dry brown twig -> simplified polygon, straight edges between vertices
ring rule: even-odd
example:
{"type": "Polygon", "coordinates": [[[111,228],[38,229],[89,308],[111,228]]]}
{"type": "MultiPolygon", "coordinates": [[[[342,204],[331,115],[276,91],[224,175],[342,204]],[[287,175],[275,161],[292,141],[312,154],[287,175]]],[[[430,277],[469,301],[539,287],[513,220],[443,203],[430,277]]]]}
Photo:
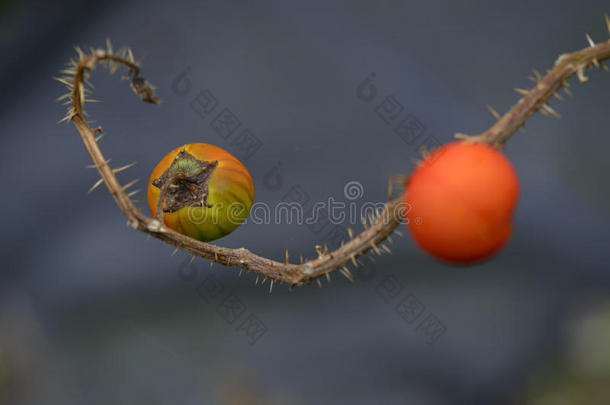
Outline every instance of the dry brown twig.
{"type": "MultiPolygon", "coordinates": [[[[350,262],[355,266],[359,265],[358,257],[364,254],[390,252],[389,248],[383,244],[403,221],[406,207],[401,203],[401,198],[389,199],[384,208],[375,218],[363,219],[364,230],[355,236],[350,229],[350,239],[334,251],[329,251],[324,247],[316,246],[318,257],[300,264],[289,263],[287,250],[285,262],[274,261],[253,253],[244,248],[235,249],[225,248],[196,240],[169,229],[158,220],[145,215],[135,207],[127,190],[134,182],[122,186],[114,175],[132,165],[112,169],[99,149],[97,132],[102,132],[101,128],[91,128],[85,118],[83,107],[86,102],[94,100],[86,100],[88,77],[97,64],[106,63],[113,74],[121,64],[128,68],[126,78],[131,79],[131,86],[144,102],[159,103],[152,86],[139,76],[140,67],[134,60],[131,50],[125,49],[114,52],[109,40],[106,49],[91,49],[88,54],[76,47],[78,58],[70,61],[67,69],[61,71],[64,76],[56,79],[67,86],[71,92],[60,97],[58,101],[67,99],[68,113],[61,121],[72,121],[76,127],[101,177],[91,190],[104,183],[125,216],[130,227],[142,231],[191,254],[223,265],[240,267],[270,279],[270,292],[275,282],[284,282],[292,285],[302,285],[326,275],[337,268],[347,278],[354,281],[347,266],[350,262]]],[[[536,112],[552,116],[559,116],[547,103],[551,97],[561,98],[558,92],[562,87],[570,95],[568,79],[576,73],[580,82],[588,81],[584,72],[592,66],[608,69],[602,62],[610,57],[610,40],[596,44],[586,35],[590,46],[582,50],[560,56],[553,67],[544,77],[534,70],[534,87],[528,90],[516,89],[523,97],[502,117],[489,107],[497,122],[485,132],[474,136],[456,134],[456,138],[486,143],[499,147],[536,112]]],[[[610,33],[610,20],[606,14],[606,23],[610,33]]]]}

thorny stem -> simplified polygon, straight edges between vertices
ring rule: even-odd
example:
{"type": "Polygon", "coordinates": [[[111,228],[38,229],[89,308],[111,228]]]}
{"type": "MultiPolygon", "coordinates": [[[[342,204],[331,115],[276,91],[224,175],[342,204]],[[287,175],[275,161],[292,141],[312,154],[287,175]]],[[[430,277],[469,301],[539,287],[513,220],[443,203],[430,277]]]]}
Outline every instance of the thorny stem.
{"type": "MultiPolygon", "coordinates": [[[[562,99],[558,92],[564,85],[566,93],[570,94],[568,79],[576,73],[580,83],[588,80],[584,73],[590,66],[598,66],[608,71],[608,66],[602,64],[602,61],[610,57],[610,40],[596,44],[591,46],[576,52],[561,55],[557,60],[553,68],[543,77],[534,69],[536,85],[529,90],[515,89],[518,93],[524,95],[518,102],[493,125],[487,130],[472,137],[458,133],[455,137],[488,143],[498,147],[502,146],[516,131],[523,127],[528,118],[538,111],[544,115],[559,118],[559,114],[546,103],[553,96],[562,99]]],[[[609,21],[607,15],[605,20],[609,21]]],[[[587,34],[587,39],[591,38],[587,34]]],[[[610,21],[608,25],[610,30],[610,21]]]]}
{"type": "MultiPolygon", "coordinates": [[[[85,85],[86,76],[100,63],[109,63],[111,71],[117,67],[111,64],[121,64],[127,67],[132,78],[132,89],[146,102],[159,103],[152,86],[139,76],[139,65],[134,61],[130,49],[114,55],[109,43],[107,50],[92,50],[90,54],[85,54],[77,48],[79,59],[72,62],[71,69],[63,71],[69,76],[57,79],[71,88],[71,93],[59,99],[70,97],[71,106],[64,120],[71,120],[76,127],[103,181],[126,218],[130,227],[142,231],[189,253],[226,266],[235,266],[254,272],[271,279],[270,291],[274,281],[285,282],[291,285],[304,285],[338,268],[345,277],[352,280],[351,274],[347,268],[349,262],[357,266],[359,256],[372,252],[379,254],[390,251],[382,242],[389,238],[407,214],[400,198],[390,199],[376,218],[369,218],[370,223],[364,222],[365,230],[354,236],[350,234],[350,239],[332,252],[317,245],[318,258],[299,264],[289,263],[287,251],[285,262],[274,261],[255,254],[244,248],[230,249],[199,241],[169,229],[159,220],[146,216],[135,207],[126,190],[128,186],[121,186],[115,175],[120,169],[111,169],[99,148],[95,135],[101,128],[91,129],[84,117],[85,85]]],[[[576,73],[581,82],[587,80],[583,72],[593,65],[600,66],[601,62],[610,57],[610,40],[573,53],[561,55],[553,68],[543,78],[536,72],[536,84],[532,89],[521,91],[525,96],[488,130],[473,137],[456,133],[456,137],[500,146],[537,111],[552,115],[557,115],[546,103],[562,87],[568,85],[567,80],[576,73]]],[[[606,15],[606,20],[610,28],[610,22],[606,15]]]]}

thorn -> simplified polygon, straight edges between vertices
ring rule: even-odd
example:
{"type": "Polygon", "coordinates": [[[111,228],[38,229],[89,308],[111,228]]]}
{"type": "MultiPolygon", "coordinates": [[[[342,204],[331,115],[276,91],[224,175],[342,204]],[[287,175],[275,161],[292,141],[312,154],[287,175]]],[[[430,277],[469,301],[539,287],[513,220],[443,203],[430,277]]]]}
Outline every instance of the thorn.
{"type": "Polygon", "coordinates": [[[76,114],[75,113],[72,108],[70,108],[67,113],[62,119],[57,122],[59,124],[65,121],[66,122],[67,122],[71,121],[76,114]]]}
{"type": "Polygon", "coordinates": [[[110,38],[106,38],[106,49],[108,54],[111,55],[113,54],[113,49],[110,38]]]}
{"type": "Polygon", "coordinates": [[[134,163],[131,163],[121,167],[113,169],[112,170],[113,173],[118,173],[131,167],[135,165],[136,163],[137,162],[132,162],[134,163]]]}
{"type": "Polygon", "coordinates": [[[534,76],[528,76],[528,79],[533,82],[537,84],[542,78],[542,77],[538,70],[534,68],[532,71],[534,74],[534,76]]]}
{"type": "Polygon", "coordinates": [[[255,285],[258,285],[259,277],[257,274],[255,281],[255,285]]]}
{"type": "Polygon", "coordinates": [[[569,96],[573,96],[573,94],[569,88],[568,87],[564,87],[563,89],[565,93],[569,95],[569,96]]]}
{"type": "Polygon", "coordinates": [[[518,93],[525,96],[529,94],[529,91],[524,89],[518,88],[513,89],[518,93]]]}
{"type": "Polygon", "coordinates": [[[319,288],[322,288],[322,284],[319,278],[317,278],[316,281],[318,285],[319,288]]]}
{"type": "Polygon", "coordinates": [[[122,187],[123,190],[125,190],[137,183],[139,180],[140,179],[135,179],[133,180],[122,187]]]}
{"type": "Polygon", "coordinates": [[[563,97],[557,92],[556,92],[552,94],[554,95],[553,96],[556,98],[561,101],[562,99],[563,101],[563,97]]]}
{"type": "Polygon", "coordinates": [[[385,245],[384,246],[382,243],[381,248],[384,250],[389,254],[391,254],[392,253],[390,249],[385,245]]]}
{"type": "Polygon", "coordinates": [[[595,58],[593,58],[592,61],[593,65],[598,68],[600,68],[600,64],[598,60],[595,58]]]}
{"type": "Polygon", "coordinates": [[[120,65],[119,63],[111,60],[109,61],[108,62],[108,67],[111,75],[115,73],[119,69],[120,65]]]}
{"type": "Polygon", "coordinates": [[[351,273],[347,267],[343,267],[339,269],[340,273],[345,277],[351,282],[354,283],[354,281],[353,277],[351,273]]]}
{"type": "Polygon", "coordinates": [[[331,279],[330,272],[326,272],[328,273],[325,273],[326,278],[328,283],[332,282],[331,281],[331,279]]]}
{"type": "Polygon", "coordinates": [[[559,113],[552,108],[547,104],[543,104],[542,107],[542,111],[544,111],[553,116],[557,118],[559,118],[561,117],[559,113]]]}
{"type": "Polygon", "coordinates": [[[240,269],[240,271],[238,275],[238,276],[240,279],[243,273],[243,269],[244,268],[240,269]]]}
{"type": "Polygon", "coordinates": [[[80,60],[84,59],[86,55],[85,54],[79,46],[74,46],[74,48],[77,53],[79,60],[80,60]]]}
{"type": "Polygon", "coordinates": [[[473,136],[462,133],[455,133],[454,136],[454,138],[468,142],[473,142],[477,141],[478,137],[477,136],[473,136]]]}
{"type": "Polygon", "coordinates": [[[261,286],[265,284],[265,283],[268,278],[268,276],[265,276],[262,281],[261,284],[261,286]]]}
{"type": "Polygon", "coordinates": [[[104,133],[102,133],[98,136],[94,138],[95,142],[98,142],[104,135],[104,133]]]}
{"type": "Polygon", "coordinates": [[[533,70],[532,68],[532,70],[535,75],[537,81],[540,81],[542,78],[542,76],[538,70],[534,68],[533,70]]]}
{"type": "Polygon", "coordinates": [[[318,255],[318,257],[322,257],[324,253],[323,254],[323,250],[321,246],[319,245],[315,245],[315,249],[318,255]]]}
{"type": "Polygon", "coordinates": [[[425,144],[420,147],[420,152],[424,159],[427,159],[430,155],[430,153],[425,144]]]}
{"type": "Polygon", "coordinates": [[[382,254],[381,253],[381,252],[377,246],[372,240],[370,243],[371,246],[378,255],[382,254]]]}
{"type": "Polygon", "coordinates": [[[486,106],[489,111],[494,117],[497,121],[498,120],[500,119],[500,115],[494,108],[489,105],[486,105],[486,106]]]}
{"type": "MultiPolygon", "coordinates": [[[[586,35],[587,42],[588,42],[590,47],[594,47],[596,45],[588,33],[584,34],[586,35]]],[[[600,68],[600,65],[597,59],[595,57],[593,60],[592,58],[592,63],[598,68],[600,68]]]]}
{"type": "Polygon", "coordinates": [[[592,39],[588,33],[585,34],[590,47],[594,47],[595,45],[594,41],[592,39]]]}
{"type": "Polygon", "coordinates": [[[391,236],[389,235],[388,234],[387,239],[390,243],[393,243],[393,240],[391,236]]]}
{"type": "MultiPolygon", "coordinates": [[[[67,93],[60,96],[54,101],[59,102],[70,97],[71,95],[71,93],[67,93]]],[[[71,102],[72,101],[68,100],[67,103],[70,104],[71,102]]]]}
{"type": "Polygon", "coordinates": [[[350,260],[351,258],[352,262],[356,268],[358,265],[358,264],[356,260],[355,255],[351,254],[353,255],[350,255],[350,260]]]}
{"type": "Polygon", "coordinates": [[[274,280],[271,280],[270,284],[269,293],[270,295],[272,292],[274,284],[274,280]]]}
{"type": "Polygon", "coordinates": [[[126,49],[127,59],[130,61],[134,63],[135,63],[134,57],[132,52],[131,48],[128,48],[126,49]]]}
{"type": "Polygon", "coordinates": [[[172,252],[170,256],[174,256],[179,250],[179,247],[176,246],[176,247],[173,252],[172,252]]]}
{"type": "Polygon", "coordinates": [[[350,239],[354,238],[353,237],[353,231],[352,229],[348,227],[348,229],[347,229],[350,239]]]}
{"type": "Polygon", "coordinates": [[[53,79],[65,85],[69,88],[72,89],[73,87],[73,82],[71,82],[69,77],[53,77],[53,79]]]}
{"type": "Polygon", "coordinates": [[[606,24],[608,29],[610,35],[610,18],[608,14],[606,12],[604,15],[606,24]]]}
{"type": "Polygon", "coordinates": [[[90,193],[94,190],[101,184],[103,183],[103,178],[101,178],[96,181],[96,182],[88,191],[88,193],[90,193]]]}
{"type": "Polygon", "coordinates": [[[141,189],[136,189],[138,190],[135,190],[127,194],[127,197],[130,198],[134,195],[141,191],[141,189]]]}
{"type": "Polygon", "coordinates": [[[394,232],[400,236],[403,236],[403,233],[399,230],[396,229],[394,232]]]}
{"type": "Polygon", "coordinates": [[[585,69],[585,65],[579,65],[577,68],[577,76],[579,80],[581,83],[584,82],[588,81],[588,79],[585,75],[584,73],[585,69]]]}
{"type": "Polygon", "coordinates": [[[288,249],[286,249],[285,254],[285,264],[288,264],[289,262],[289,254],[288,249]]]}

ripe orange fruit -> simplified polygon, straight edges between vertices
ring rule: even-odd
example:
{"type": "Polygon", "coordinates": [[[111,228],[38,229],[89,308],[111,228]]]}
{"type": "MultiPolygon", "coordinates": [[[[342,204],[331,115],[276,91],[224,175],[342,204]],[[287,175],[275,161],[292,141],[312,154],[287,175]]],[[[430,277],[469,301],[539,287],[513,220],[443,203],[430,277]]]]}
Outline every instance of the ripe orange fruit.
{"type": "Polygon", "coordinates": [[[158,201],[162,187],[166,185],[168,191],[162,206],[164,223],[173,230],[196,239],[207,242],[225,236],[237,228],[248,217],[254,198],[254,186],[249,172],[239,160],[223,149],[210,144],[192,143],[174,149],[162,159],[153,171],[148,182],[147,199],[151,213],[155,218],[158,201]]]}
{"type": "Polygon", "coordinates": [[[509,160],[499,151],[493,147],[482,143],[455,141],[436,149],[423,161],[410,177],[406,184],[404,199],[412,208],[407,215],[410,232],[419,246],[436,258],[455,263],[465,263],[478,261],[488,257],[498,251],[508,239],[511,233],[511,218],[518,199],[519,191],[518,177],[509,160]]]}

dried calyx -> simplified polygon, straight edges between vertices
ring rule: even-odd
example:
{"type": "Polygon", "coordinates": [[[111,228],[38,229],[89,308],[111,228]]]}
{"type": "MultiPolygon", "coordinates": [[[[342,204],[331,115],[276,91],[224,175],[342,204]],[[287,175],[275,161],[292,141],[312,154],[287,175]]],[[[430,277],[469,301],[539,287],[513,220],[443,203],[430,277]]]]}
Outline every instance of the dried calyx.
{"type": "Polygon", "coordinates": [[[208,182],[211,176],[218,164],[217,160],[211,162],[199,160],[184,150],[181,150],[176,156],[169,168],[158,178],[153,180],[152,184],[161,190],[158,206],[163,206],[163,212],[174,212],[184,207],[212,207],[207,203],[209,191],[208,182]]]}

